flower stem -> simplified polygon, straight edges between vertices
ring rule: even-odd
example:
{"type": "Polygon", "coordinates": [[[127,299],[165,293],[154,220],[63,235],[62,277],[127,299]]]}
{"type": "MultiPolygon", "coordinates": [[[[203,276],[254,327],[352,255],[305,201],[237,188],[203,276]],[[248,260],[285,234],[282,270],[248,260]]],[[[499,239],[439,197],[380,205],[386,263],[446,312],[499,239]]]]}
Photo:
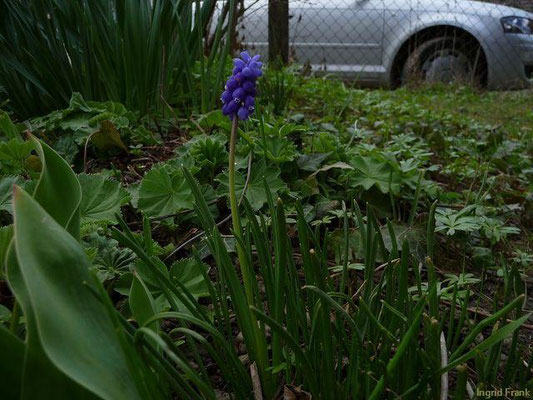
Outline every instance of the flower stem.
{"type": "Polygon", "coordinates": [[[238,134],[238,119],[235,115],[232,121],[229,154],[229,190],[230,204],[232,217],[233,227],[235,234],[239,234],[242,230],[241,227],[238,209],[238,205],[237,198],[235,190],[235,165],[236,145],[238,134]]]}
{"type": "Polygon", "coordinates": [[[249,305],[255,305],[253,289],[251,280],[252,276],[245,253],[244,249],[241,244],[243,239],[242,228],[239,211],[239,205],[237,199],[235,184],[235,165],[236,145],[238,134],[238,119],[235,115],[232,121],[229,155],[229,196],[233,228],[234,234],[237,239],[236,247],[239,261],[246,295],[249,305]]]}
{"type": "MultiPolygon", "coordinates": [[[[240,218],[239,209],[235,187],[235,160],[236,146],[238,134],[238,119],[235,114],[232,121],[229,155],[229,196],[232,219],[233,229],[236,240],[236,248],[242,275],[246,298],[248,306],[255,306],[255,299],[253,282],[254,274],[245,252],[242,227],[240,218]]],[[[255,343],[254,349],[248,349],[249,353],[256,356],[262,378],[264,393],[268,395],[273,394],[273,390],[272,375],[266,371],[268,364],[266,338],[258,323],[254,313],[250,312],[250,316],[254,332],[253,342],[255,343]]]]}

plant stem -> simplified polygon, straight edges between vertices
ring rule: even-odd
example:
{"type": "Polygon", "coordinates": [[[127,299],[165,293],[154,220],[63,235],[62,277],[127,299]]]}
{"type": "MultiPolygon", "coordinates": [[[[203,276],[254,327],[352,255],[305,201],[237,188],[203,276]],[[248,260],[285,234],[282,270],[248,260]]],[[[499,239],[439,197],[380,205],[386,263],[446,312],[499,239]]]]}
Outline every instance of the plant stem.
{"type": "Polygon", "coordinates": [[[246,257],[245,250],[242,246],[243,241],[242,228],[240,217],[235,185],[235,161],[236,145],[238,134],[238,119],[235,115],[232,121],[229,155],[229,196],[233,228],[234,234],[237,240],[236,247],[239,261],[243,278],[244,286],[246,295],[249,305],[254,305],[254,295],[251,280],[252,277],[247,258],[246,257]]]}
{"type": "MultiPolygon", "coordinates": [[[[238,134],[238,118],[235,114],[232,121],[229,155],[229,196],[233,228],[234,234],[236,239],[236,248],[242,275],[246,298],[249,306],[255,306],[255,298],[253,284],[253,271],[249,263],[243,246],[244,241],[235,186],[235,160],[236,146],[238,134]]],[[[267,396],[271,395],[273,391],[271,376],[266,370],[268,366],[265,335],[258,324],[254,313],[250,311],[254,333],[255,349],[248,349],[250,354],[255,354],[258,360],[256,360],[260,370],[264,389],[267,396]]]]}
{"type": "Polygon", "coordinates": [[[239,215],[237,209],[238,205],[235,190],[235,167],[236,145],[238,134],[238,118],[234,115],[232,122],[230,142],[229,155],[229,190],[230,204],[234,229],[241,231],[239,215]]]}

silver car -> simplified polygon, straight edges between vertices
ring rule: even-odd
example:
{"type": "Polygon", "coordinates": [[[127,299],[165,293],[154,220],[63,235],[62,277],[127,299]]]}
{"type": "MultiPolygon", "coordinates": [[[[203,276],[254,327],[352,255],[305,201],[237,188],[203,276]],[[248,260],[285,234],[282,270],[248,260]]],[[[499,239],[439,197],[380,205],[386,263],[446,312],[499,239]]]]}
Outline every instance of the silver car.
{"type": "MultiPolygon", "coordinates": [[[[289,0],[290,22],[289,26],[291,53],[292,58],[299,63],[308,65],[314,70],[320,70],[356,78],[362,83],[394,87],[416,79],[427,81],[449,81],[463,80],[474,81],[491,89],[529,88],[533,74],[533,14],[516,8],[476,1],[450,0],[289,0]]],[[[266,57],[268,53],[268,0],[245,0],[246,11],[238,29],[244,46],[252,49],[266,57]]]]}

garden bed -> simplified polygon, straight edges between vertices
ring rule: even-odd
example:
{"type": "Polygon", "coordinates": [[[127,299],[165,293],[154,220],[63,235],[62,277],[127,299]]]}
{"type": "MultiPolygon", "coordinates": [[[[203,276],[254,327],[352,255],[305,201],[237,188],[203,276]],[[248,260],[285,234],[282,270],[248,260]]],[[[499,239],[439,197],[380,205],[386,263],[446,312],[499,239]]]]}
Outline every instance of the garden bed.
{"type": "MultiPolygon", "coordinates": [[[[260,87],[256,113],[238,127],[235,192],[244,229],[236,236],[230,216],[228,166],[231,121],[218,110],[205,113],[182,113],[171,108],[160,114],[141,116],[116,103],[94,103],[74,95],[68,108],[15,125],[3,114],[0,128],[11,140],[0,143],[2,203],[1,253],[5,260],[15,222],[17,253],[24,251],[51,264],[42,268],[51,274],[48,288],[59,297],[33,293],[29,302],[15,277],[8,287],[11,266],[1,272],[0,322],[22,340],[35,324],[48,361],[79,382],[83,367],[70,367],[49,335],[84,307],[76,301],[65,305],[65,316],[48,317],[49,327],[39,326],[42,310],[27,308],[37,301],[67,299],[69,284],[87,298],[89,315],[106,315],[108,320],[76,326],[98,343],[98,322],[109,342],[124,366],[135,365],[145,381],[129,370],[109,367],[116,378],[124,373],[134,397],[161,381],[165,382],[152,398],[310,398],[435,398],[445,393],[459,400],[470,388],[531,387],[532,302],[525,295],[533,290],[532,210],[533,128],[532,92],[483,92],[461,87],[433,87],[390,91],[353,89],[338,80],[303,77],[288,71],[266,71],[260,87]],[[68,227],[48,244],[73,249],[73,256],[44,254],[36,230],[60,229],[43,223],[49,213],[58,222],[69,209],[68,221],[79,219],[77,228],[68,227]],[[81,198],[77,209],[71,195],[49,189],[60,180],[81,198]],[[67,269],[76,257],[84,259],[77,268],[84,280],[77,280],[67,269]],[[12,209],[12,185],[36,196],[18,194],[12,209]],[[67,272],[54,274],[54,262],[67,272]],[[124,338],[115,339],[113,329],[121,331],[124,338]],[[88,285],[92,273],[97,279],[88,285]]],[[[20,272],[31,282],[31,262],[19,255],[20,272]]],[[[91,389],[102,397],[112,398],[113,391],[104,385],[91,389]]]]}

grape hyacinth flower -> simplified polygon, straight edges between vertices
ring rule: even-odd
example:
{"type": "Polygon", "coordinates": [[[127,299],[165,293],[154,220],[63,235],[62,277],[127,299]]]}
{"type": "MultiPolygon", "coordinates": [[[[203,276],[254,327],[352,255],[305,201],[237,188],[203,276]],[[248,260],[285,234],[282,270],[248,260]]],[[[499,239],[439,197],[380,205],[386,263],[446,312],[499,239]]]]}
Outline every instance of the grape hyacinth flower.
{"type": "Polygon", "coordinates": [[[262,62],[259,61],[260,56],[256,55],[252,57],[245,51],[241,53],[241,58],[234,59],[234,69],[225,86],[225,90],[222,94],[221,99],[223,103],[222,111],[224,115],[229,116],[232,120],[235,115],[241,120],[246,120],[254,112],[255,106],[255,97],[257,93],[256,85],[256,81],[262,74],[262,62]]]}
{"type": "MultiPolygon", "coordinates": [[[[239,211],[239,205],[246,191],[245,187],[239,201],[237,200],[235,180],[235,165],[236,145],[238,137],[238,127],[239,121],[248,119],[254,110],[256,91],[256,81],[262,74],[261,68],[262,64],[259,60],[259,55],[251,57],[247,52],[241,52],[241,58],[234,59],[234,69],[226,84],[225,89],[221,97],[223,103],[222,112],[232,120],[229,147],[228,182],[229,190],[229,200],[232,219],[233,231],[236,239],[236,247],[246,298],[249,306],[256,306],[254,294],[254,282],[255,276],[246,254],[246,250],[243,246],[244,241],[243,232],[239,211]]],[[[253,332],[252,336],[244,339],[249,343],[256,342],[262,334],[255,319],[255,315],[251,313],[253,332]]],[[[257,361],[261,371],[266,371],[266,352],[251,355],[257,361]]]]}
{"type": "MultiPolygon", "coordinates": [[[[233,233],[236,239],[236,247],[245,294],[247,306],[262,307],[255,301],[254,288],[255,273],[246,253],[246,248],[242,245],[245,244],[239,210],[239,206],[247,190],[246,183],[238,202],[236,191],[235,168],[236,145],[238,137],[238,127],[239,121],[248,119],[255,109],[256,81],[262,74],[261,68],[263,64],[259,61],[260,55],[251,57],[247,52],[241,52],[241,58],[234,59],[234,67],[232,75],[229,77],[221,97],[223,103],[222,112],[232,120],[229,147],[228,181],[229,191],[229,199],[233,229],[233,233]]],[[[272,386],[272,373],[267,370],[269,365],[265,334],[258,323],[254,313],[250,311],[249,316],[251,329],[242,329],[246,345],[249,350],[250,360],[258,365],[261,379],[267,389],[272,386]]]]}

